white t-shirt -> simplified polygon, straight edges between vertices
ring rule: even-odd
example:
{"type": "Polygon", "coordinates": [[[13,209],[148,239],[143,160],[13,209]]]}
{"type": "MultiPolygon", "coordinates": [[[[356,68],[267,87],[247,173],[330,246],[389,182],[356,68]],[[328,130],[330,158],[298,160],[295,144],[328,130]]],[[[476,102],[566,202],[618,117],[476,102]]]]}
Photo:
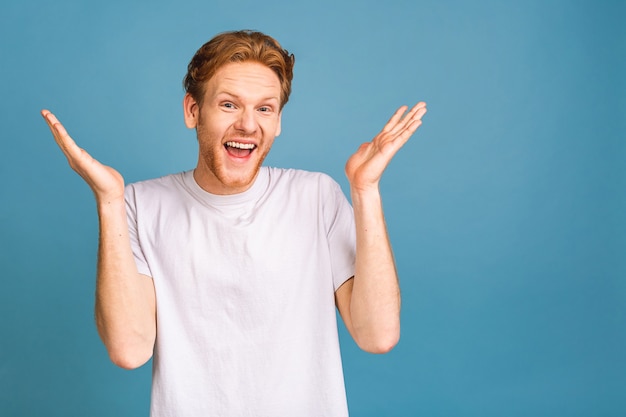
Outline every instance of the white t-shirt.
{"type": "Polygon", "coordinates": [[[354,274],[355,238],[353,211],[337,184],[325,174],[262,167],[252,188],[240,194],[224,196],[209,194],[198,186],[191,171],[129,185],[125,191],[132,246],[139,272],[154,278],[157,303],[157,337],[154,354],[151,416],[199,416],[312,417],[348,415],[337,332],[334,291],[354,274]]]}

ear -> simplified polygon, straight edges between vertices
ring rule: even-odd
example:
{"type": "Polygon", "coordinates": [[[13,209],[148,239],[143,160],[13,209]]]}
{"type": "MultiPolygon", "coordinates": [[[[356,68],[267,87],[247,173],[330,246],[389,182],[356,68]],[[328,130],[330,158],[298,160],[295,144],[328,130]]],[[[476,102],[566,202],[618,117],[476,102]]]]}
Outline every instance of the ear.
{"type": "Polygon", "coordinates": [[[280,111],[278,117],[278,121],[275,134],[275,137],[277,137],[280,135],[281,131],[281,125],[282,111],[280,111]]]}
{"type": "Polygon", "coordinates": [[[193,97],[188,93],[186,93],[183,100],[183,104],[184,118],[186,127],[192,129],[197,126],[198,115],[199,111],[199,107],[197,103],[193,97]]]}

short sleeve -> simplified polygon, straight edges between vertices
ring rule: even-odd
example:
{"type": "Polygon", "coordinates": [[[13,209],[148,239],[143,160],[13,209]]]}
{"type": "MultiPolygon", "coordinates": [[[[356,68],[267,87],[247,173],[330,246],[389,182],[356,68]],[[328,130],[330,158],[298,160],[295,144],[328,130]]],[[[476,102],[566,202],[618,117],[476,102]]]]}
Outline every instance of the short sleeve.
{"type": "Polygon", "coordinates": [[[324,215],[326,223],[329,248],[331,259],[331,264],[333,276],[333,283],[335,292],[345,281],[354,276],[355,270],[356,242],[356,235],[353,210],[338,184],[333,180],[328,177],[326,196],[324,203],[324,215]]]}
{"type": "Polygon", "coordinates": [[[128,225],[131,247],[137,268],[139,273],[149,276],[153,276],[151,272],[142,249],[139,236],[138,219],[138,212],[136,194],[136,188],[132,184],[125,187],[125,196],[126,210],[128,225]]]}

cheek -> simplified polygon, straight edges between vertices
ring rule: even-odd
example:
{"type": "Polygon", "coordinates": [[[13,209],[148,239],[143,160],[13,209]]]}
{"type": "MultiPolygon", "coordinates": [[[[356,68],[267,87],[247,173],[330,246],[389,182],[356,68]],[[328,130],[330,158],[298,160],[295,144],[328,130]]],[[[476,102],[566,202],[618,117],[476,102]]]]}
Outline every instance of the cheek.
{"type": "Polygon", "coordinates": [[[267,120],[266,123],[261,123],[261,125],[263,130],[263,134],[266,138],[267,140],[272,139],[280,134],[280,129],[281,131],[280,124],[280,120],[267,120]]]}
{"type": "Polygon", "coordinates": [[[205,119],[199,119],[197,127],[197,131],[198,141],[209,143],[215,141],[220,141],[227,131],[229,126],[227,122],[218,120],[212,120],[208,121],[205,119]]]}

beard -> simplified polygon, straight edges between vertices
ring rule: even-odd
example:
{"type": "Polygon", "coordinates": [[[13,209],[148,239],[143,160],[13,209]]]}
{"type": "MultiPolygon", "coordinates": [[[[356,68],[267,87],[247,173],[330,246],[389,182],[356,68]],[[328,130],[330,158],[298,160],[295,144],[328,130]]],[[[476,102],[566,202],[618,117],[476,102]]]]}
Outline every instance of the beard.
{"type": "Polygon", "coordinates": [[[202,188],[211,193],[218,194],[234,194],[242,192],[251,187],[271,147],[258,147],[253,150],[250,157],[251,159],[241,166],[227,166],[229,162],[222,146],[200,146],[198,166],[202,172],[203,184],[200,184],[202,188]]]}

